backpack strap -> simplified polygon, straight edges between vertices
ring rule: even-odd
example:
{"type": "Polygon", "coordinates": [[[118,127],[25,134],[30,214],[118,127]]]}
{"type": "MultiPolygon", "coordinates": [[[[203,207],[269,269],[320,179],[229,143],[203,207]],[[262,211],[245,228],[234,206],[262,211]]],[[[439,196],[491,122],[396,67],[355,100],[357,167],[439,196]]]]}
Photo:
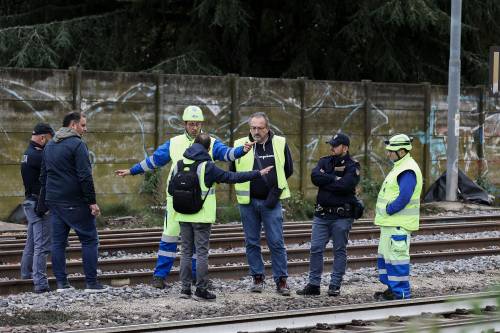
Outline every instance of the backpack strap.
{"type": "MultiPolygon", "coordinates": [[[[197,165],[196,172],[199,179],[201,179],[201,172],[203,164],[205,164],[205,169],[208,162],[206,161],[196,161],[197,165]]],[[[211,190],[212,186],[210,187],[208,187],[208,189],[202,201],[202,205],[203,205],[207,197],[211,190]]]]}
{"type": "Polygon", "coordinates": [[[178,170],[182,170],[184,166],[183,160],[182,159],[178,161],[174,166],[172,172],[171,177],[174,177],[178,171],[178,170]]]}

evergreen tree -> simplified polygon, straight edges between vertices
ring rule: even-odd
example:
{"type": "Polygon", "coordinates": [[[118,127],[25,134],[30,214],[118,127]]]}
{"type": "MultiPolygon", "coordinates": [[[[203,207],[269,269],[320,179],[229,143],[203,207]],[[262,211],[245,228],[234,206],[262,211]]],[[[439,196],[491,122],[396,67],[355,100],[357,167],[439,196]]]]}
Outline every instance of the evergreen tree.
{"type": "MultiPolygon", "coordinates": [[[[166,73],[222,75],[226,73],[236,73],[246,76],[285,77],[292,78],[303,76],[313,79],[346,80],[370,79],[375,81],[447,83],[449,54],[450,0],[341,0],[337,1],[259,0],[194,0],[90,1],[80,2],[64,0],[50,1],[1,0],[0,8],[0,66],[68,69],[71,65],[81,64],[85,69],[127,71],[144,71],[161,70],[166,73]]],[[[499,43],[500,29],[500,0],[464,1],[462,12],[462,75],[464,84],[484,84],[487,80],[489,47],[499,43]]]]}

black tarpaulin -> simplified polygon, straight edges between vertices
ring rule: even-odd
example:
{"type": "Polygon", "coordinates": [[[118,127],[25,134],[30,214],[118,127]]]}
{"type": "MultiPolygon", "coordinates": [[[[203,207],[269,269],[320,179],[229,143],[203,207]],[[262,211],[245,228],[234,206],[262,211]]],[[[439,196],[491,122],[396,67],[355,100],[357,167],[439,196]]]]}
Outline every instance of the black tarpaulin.
{"type": "MultiPolygon", "coordinates": [[[[488,205],[492,205],[493,203],[494,197],[490,195],[482,188],[469,178],[460,170],[458,172],[458,181],[457,198],[464,201],[477,204],[488,205]]],[[[424,196],[423,202],[427,203],[429,202],[446,201],[446,170],[431,186],[424,196]]]]}

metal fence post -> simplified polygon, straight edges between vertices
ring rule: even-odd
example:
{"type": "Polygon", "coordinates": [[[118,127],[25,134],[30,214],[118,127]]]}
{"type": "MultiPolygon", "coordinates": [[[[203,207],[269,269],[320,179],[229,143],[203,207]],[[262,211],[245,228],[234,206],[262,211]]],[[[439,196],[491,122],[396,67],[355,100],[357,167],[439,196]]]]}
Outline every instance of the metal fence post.
{"type": "Polygon", "coordinates": [[[305,197],[307,185],[306,181],[308,178],[306,175],[307,168],[306,151],[306,146],[305,148],[306,141],[305,106],[305,89],[307,77],[297,77],[300,97],[300,191],[302,196],[305,197]]]}
{"type": "Polygon", "coordinates": [[[424,96],[424,115],[423,120],[424,130],[423,153],[423,179],[424,177],[423,186],[424,192],[429,186],[431,182],[430,177],[430,170],[432,162],[430,155],[430,142],[431,136],[429,132],[429,128],[431,109],[431,98],[432,100],[431,91],[431,82],[423,82],[422,84],[424,96]]]}
{"type": "Polygon", "coordinates": [[[69,68],[71,72],[72,78],[72,106],[73,110],[80,111],[81,111],[81,84],[82,70],[81,66],[73,66],[69,68]]]}
{"type": "Polygon", "coordinates": [[[369,139],[371,135],[371,92],[372,89],[371,84],[372,80],[362,80],[364,92],[365,99],[364,104],[364,121],[365,125],[364,130],[364,169],[368,172],[365,174],[369,175],[370,165],[369,139]]]}

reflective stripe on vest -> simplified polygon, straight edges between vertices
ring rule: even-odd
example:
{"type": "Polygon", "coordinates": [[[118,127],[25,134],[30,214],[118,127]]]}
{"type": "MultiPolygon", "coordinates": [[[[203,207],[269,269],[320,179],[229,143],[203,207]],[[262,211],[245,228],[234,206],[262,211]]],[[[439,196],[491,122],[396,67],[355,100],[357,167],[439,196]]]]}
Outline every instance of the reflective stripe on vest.
{"type": "MultiPolygon", "coordinates": [[[[197,169],[197,173],[203,198],[207,195],[204,203],[200,211],[194,214],[185,214],[179,213],[174,210],[173,219],[177,222],[207,223],[214,223],[216,219],[216,206],[215,183],[213,185],[210,189],[206,187],[205,182],[205,173],[207,162],[205,161],[198,165],[197,169]]],[[[195,161],[185,158],[184,157],[183,161],[186,166],[195,162],[195,161]]],[[[171,176],[175,175],[174,170],[171,176]]]]}
{"type": "Polygon", "coordinates": [[[407,230],[412,231],[418,230],[419,225],[420,196],[422,189],[422,175],[420,169],[408,152],[402,159],[394,163],[394,166],[385,179],[379,193],[376,205],[376,214],[374,224],[382,226],[390,226],[401,227],[407,230]],[[399,186],[396,178],[405,170],[411,170],[415,173],[417,182],[412,196],[409,203],[400,211],[392,215],[388,215],[386,211],[386,205],[395,200],[399,195],[399,186]]]}
{"type": "MultiPolygon", "coordinates": [[[[272,139],[272,144],[275,163],[275,167],[279,188],[284,189],[279,199],[284,199],[290,197],[290,192],[284,170],[285,160],[285,151],[286,139],[280,136],[274,135],[272,139]]],[[[250,181],[242,183],[235,184],[235,191],[238,203],[241,204],[250,204],[250,181]]],[[[239,172],[249,171],[253,170],[254,162],[254,153],[252,148],[246,155],[235,161],[236,171],[239,172]]],[[[248,140],[248,136],[235,141],[234,146],[236,147],[244,145],[248,140]]]]}

